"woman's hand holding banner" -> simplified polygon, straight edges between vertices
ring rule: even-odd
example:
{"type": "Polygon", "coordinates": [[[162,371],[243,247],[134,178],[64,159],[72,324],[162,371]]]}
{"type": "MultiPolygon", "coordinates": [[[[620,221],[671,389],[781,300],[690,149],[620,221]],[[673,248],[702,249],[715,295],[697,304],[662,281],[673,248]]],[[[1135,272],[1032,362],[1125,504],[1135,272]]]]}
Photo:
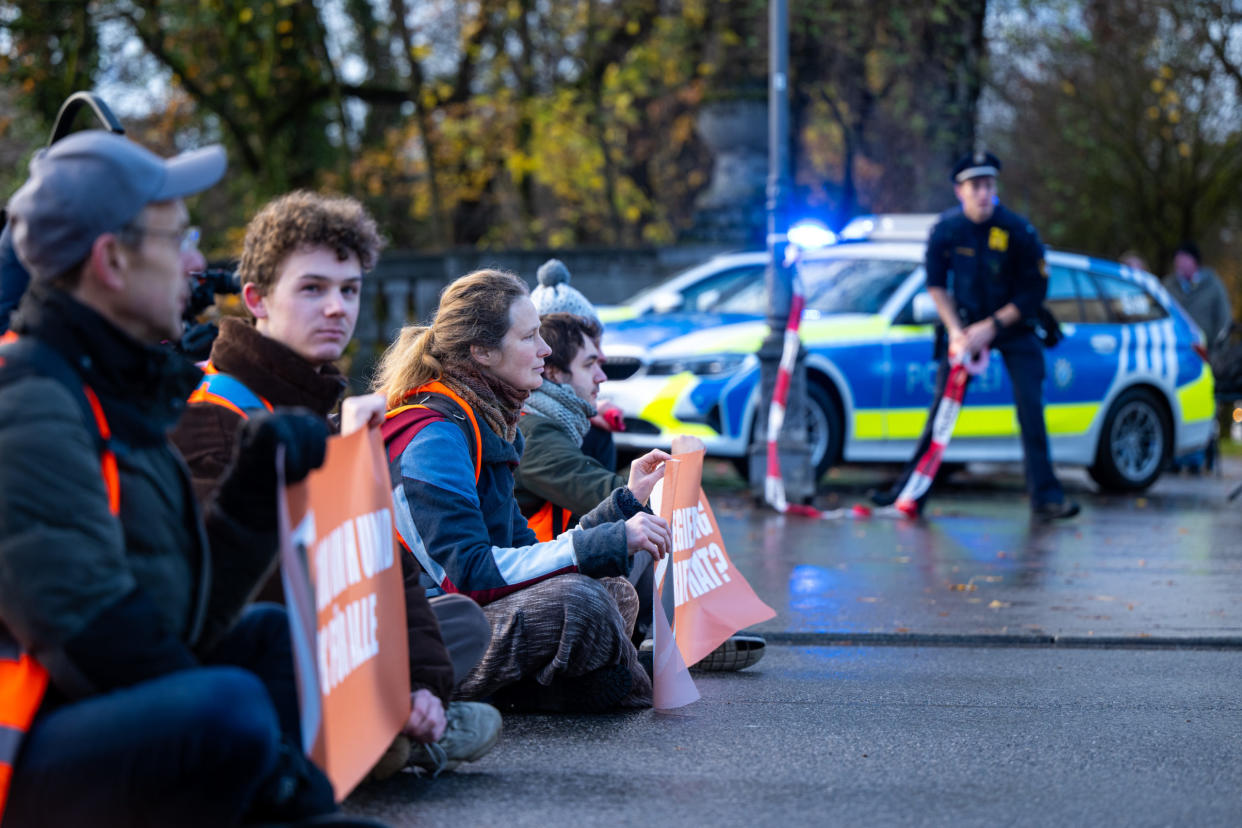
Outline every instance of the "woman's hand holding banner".
{"type": "Polygon", "coordinates": [[[668,522],[672,533],[672,554],[660,561],[655,574],[655,706],[659,708],[677,707],[699,698],[683,666],[695,664],[741,629],[775,617],[775,611],[761,601],[729,560],[715,517],[701,487],[704,452],[700,450],[675,455],[667,463],[662,487],[652,497],[653,507],[668,522]],[[670,629],[670,636],[662,642],[661,630],[670,629]],[[675,641],[678,658],[668,652],[675,641]]]}

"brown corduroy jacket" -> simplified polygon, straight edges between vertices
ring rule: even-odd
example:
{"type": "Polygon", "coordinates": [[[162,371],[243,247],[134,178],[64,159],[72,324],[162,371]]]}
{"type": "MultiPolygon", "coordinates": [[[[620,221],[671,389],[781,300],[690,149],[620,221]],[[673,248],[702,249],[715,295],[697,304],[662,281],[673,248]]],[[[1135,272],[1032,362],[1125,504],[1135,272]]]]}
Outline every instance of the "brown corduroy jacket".
{"type": "MultiPolygon", "coordinates": [[[[290,348],[262,334],[241,319],[225,318],[212,348],[210,360],[215,369],[236,379],[275,407],[302,407],[328,420],[333,429],[337,426],[328,418],[344,393],[346,382],[342,374],[330,364],[319,371],[290,348]]],[[[208,503],[233,460],[243,417],[226,407],[210,403],[194,403],[188,406],[171,436],[190,467],[194,488],[200,503],[208,503]]],[[[405,591],[410,664],[411,690],[430,689],[447,707],[453,690],[453,669],[441,637],[438,624],[419,581],[419,569],[407,553],[402,556],[405,591]]],[[[283,603],[283,591],[277,574],[259,591],[258,599],[283,603]]]]}

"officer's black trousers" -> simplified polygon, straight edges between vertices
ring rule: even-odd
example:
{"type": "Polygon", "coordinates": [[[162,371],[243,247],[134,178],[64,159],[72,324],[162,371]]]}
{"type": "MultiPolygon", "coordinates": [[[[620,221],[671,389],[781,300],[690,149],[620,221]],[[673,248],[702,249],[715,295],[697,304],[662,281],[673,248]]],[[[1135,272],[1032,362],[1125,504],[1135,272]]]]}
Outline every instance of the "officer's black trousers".
{"type": "MultiPolygon", "coordinates": [[[[1045,375],[1043,347],[1032,333],[1009,340],[998,346],[1013,387],[1024,455],[1027,486],[1033,509],[1045,503],[1060,503],[1064,498],[1063,490],[1052,469],[1043,411],[1042,386],[1045,375]]],[[[916,466],[931,444],[932,426],[943,396],[949,372],[947,357],[943,357],[938,367],[935,395],[926,425],[913,457],[890,492],[895,497],[900,493],[916,466]]],[[[918,502],[920,512],[928,496],[926,492],[918,502]]],[[[963,399],[963,408],[970,404],[967,394],[963,399]]]]}

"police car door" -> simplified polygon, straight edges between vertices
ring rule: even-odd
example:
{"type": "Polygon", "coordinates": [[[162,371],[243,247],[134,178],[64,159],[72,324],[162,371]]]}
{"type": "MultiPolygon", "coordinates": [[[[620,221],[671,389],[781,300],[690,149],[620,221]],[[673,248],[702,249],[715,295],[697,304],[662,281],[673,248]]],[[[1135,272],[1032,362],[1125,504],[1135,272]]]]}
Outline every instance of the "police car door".
{"type": "Polygon", "coordinates": [[[1063,339],[1055,347],[1045,350],[1046,376],[1044,385],[1045,419],[1053,459],[1090,457],[1092,450],[1088,432],[1116,376],[1121,344],[1121,334],[1101,298],[1095,282],[1085,270],[1058,262],[1050,265],[1049,285],[1045,304],[1061,324],[1063,339]]]}
{"type": "MultiPolygon", "coordinates": [[[[920,283],[919,290],[895,317],[888,337],[890,366],[885,432],[889,440],[899,441],[907,453],[922,433],[935,391],[937,362],[933,357],[934,320],[938,319],[932,300],[920,283]]],[[[965,459],[1005,459],[985,448],[983,456],[971,447],[974,442],[1004,440],[1018,433],[1013,405],[1011,388],[998,354],[994,354],[985,371],[972,381],[947,454],[951,459],[955,454],[970,453],[965,459]]]]}

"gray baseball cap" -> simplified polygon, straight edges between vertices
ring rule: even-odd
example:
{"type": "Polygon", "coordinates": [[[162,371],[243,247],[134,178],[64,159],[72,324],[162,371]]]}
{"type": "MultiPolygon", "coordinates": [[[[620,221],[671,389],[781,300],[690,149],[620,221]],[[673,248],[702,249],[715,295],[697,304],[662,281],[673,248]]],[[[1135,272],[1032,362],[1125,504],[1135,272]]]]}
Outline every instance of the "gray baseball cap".
{"type": "Polygon", "coordinates": [[[104,130],[85,130],[66,137],[38,152],[30,163],[30,178],[11,198],[8,205],[14,244],[20,259],[36,280],[50,280],[86,259],[95,240],[104,233],[119,231],[139,215],[148,204],[186,197],[206,189],[218,182],[225,172],[227,160],[222,146],[213,145],[165,160],[127,138],[104,130]]]}

